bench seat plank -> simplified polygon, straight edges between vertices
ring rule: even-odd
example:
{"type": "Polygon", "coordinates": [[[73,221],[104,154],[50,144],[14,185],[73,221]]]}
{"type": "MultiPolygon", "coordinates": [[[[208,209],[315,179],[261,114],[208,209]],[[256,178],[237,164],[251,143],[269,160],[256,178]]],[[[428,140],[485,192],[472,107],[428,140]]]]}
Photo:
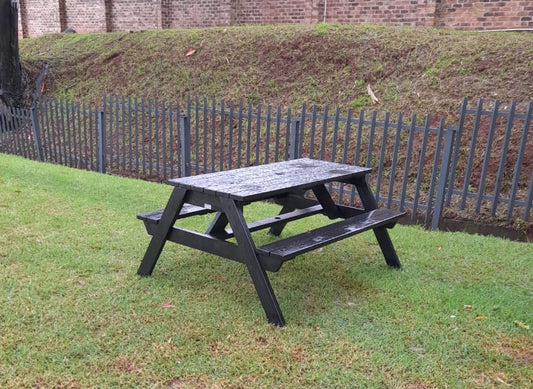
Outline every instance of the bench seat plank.
{"type": "MultiPolygon", "coordinates": [[[[185,203],[182,208],[179,215],[178,219],[183,218],[189,216],[200,215],[209,213],[214,211],[203,207],[197,206],[191,204],[185,203]]],[[[137,218],[147,223],[152,224],[158,224],[162,216],[164,210],[160,209],[161,210],[157,210],[138,214],[137,218]]]]}
{"type": "Polygon", "coordinates": [[[275,257],[283,261],[291,259],[298,255],[346,238],[364,231],[384,226],[389,228],[394,226],[398,219],[406,213],[383,208],[380,208],[375,210],[357,215],[314,230],[279,240],[257,248],[258,253],[263,256],[275,257]]]}

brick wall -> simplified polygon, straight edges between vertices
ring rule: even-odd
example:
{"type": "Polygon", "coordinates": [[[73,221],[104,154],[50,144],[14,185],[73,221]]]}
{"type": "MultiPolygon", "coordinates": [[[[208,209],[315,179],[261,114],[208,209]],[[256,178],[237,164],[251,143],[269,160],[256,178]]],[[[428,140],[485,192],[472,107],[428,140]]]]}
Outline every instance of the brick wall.
{"type": "Polygon", "coordinates": [[[440,0],[436,11],[435,26],[459,29],[479,29],[484,30],[514,28],[533,28],[533,0],[440,0]]]}
{"type": "MultiPolygon", "coordinates": [[[[433,26],[434,22],[434,17],[435,7],[437,0],[398,0],[392,1],[360,0],[356,1],[352,0],[329,0],[326,12],[326,20],[344,23],[385,25],[433,26]]],[[[320,12],[323,20],[324,15],[324,11],[321,7],[320,12]]]]}
{"type": "Polygon", "coordinates": [[[162,28],[161,11],[161,6],[162,0],[106,0],[111,4],[108,7],[108,31],[134,31],[150,29],[162,28]]]}
{"type": "Polygon", "coordinates": [[[233,10],[234,20],[234,24],[265,24],[288,23],[314,22],[318,21],[319,13],[318,9],[323,6],[323,0],[265,0],[235,0],[233,10]]]}
{"type": "Polygon", "coordinates": [[[21,23],[19,23],[19,29],[25,37],[28,36],[36,36],[48,33],[60,32],[61,30],[59,7],[59,2],[56,0],[19,0],[19,11],[21,19],[21,23]]]}
{"type": "Polygon", "coordinates": [[[328,0],[326,9],[324,0],[89,0],[20,0],[20,34],[25,37],[63,31],[68,26],[79,32],[132,31],[148,29],[188,27],[202,27],[250,24],[309,23],[322,21],[361,24],[427,26],[460,29],[494,29],[533,28],[533,0],[328,0]]]}
{"type": "Polygon", "coordinates": [[[232,4],[235,0],[163,0],[162,13],[163,28],[194,27],[205,27],[230,25],[232,18],[231,14],[232,4]]]}
{"type": "Polygon", "coordinates": [[[86,33],[91,32],[107,32],[106,5],[104,0],[93,0],[89,1],[83,0],[64,0],[64,10],[61,14],[65,18],[62,22],[63,27],[61,30],[68,28],[72,28],[78,32],[82,32],[86,33]]]}

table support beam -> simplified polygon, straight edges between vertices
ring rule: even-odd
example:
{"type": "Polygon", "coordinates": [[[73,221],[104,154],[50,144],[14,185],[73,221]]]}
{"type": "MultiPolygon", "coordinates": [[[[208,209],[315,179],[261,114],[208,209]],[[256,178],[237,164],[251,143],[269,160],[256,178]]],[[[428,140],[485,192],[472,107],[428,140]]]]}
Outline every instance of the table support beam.
{"type": "Polygon", "coordinates": [[[184,202],[186,190],[178,188],[174,188],[157,227],[157,232],[153,235],[139,268],[138,269],[137,274],[143,276],[147,276],[151,275],[154,268],[170,233],[173,226],[178,217],[184,202]]]}
{"type": "MultiPolygon", "coordinates": [[[[386,227],[378,227],[373,229],[374,234],[379,244],[387,265],[396,268],[401,268],[401,264],[393,245],[386,227]]],[[[377,209],[378,205],[376,200],[369,187],[365,177],[360,177],[353,183],[356,187],[365,211],[369,211],[377,209]]]]}
{"type": "Polygon", "coordinates": [[[226,215],[240,250],[241,257],[246,265],[266,315],[269,322],[276,325],[281,326],[285,326],[285,320],[282,313],[267,275],[256,253],[256,248],[246,224],[242,211],[242,207],[237,204],[234,200],[229,199],[221,200],[222,210],[226,215]]]}

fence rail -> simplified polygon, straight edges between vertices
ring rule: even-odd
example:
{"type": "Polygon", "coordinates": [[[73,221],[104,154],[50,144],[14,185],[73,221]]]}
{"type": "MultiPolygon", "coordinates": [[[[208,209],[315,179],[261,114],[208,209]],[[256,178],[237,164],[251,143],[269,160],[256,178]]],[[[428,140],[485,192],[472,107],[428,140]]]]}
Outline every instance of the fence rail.
{"type": "MultiPolygon", "coordinates": [[[[482,214],[509,220],[530,221],[533,205],[533,138],[531,134],[532,102],[527,105],[525,112],[517,112],[514,102],[504,108],[497,100],[488,105],[480,99],[473,108],[465,98],[460,106],[458,124],[451,125],[425,117],[370,113],[303,105],[298,111],[276,107],[219,101],[203,98],[188,98],[183,104],[144,99],[104,96],[102,108],[64,100],[44,100],[30,110],[0,108],[0,152],[22,155],[27,158],[56,163],[78,168],[161,181],[174,177],[199,174],[302,157],[307,157],[372,167],[375,173],[368,177],[379,202],[388,207],[407,211],[412,221],[437,229],[444,210],[482,214]]],[[[352,187],[330,186],[338,201],[357,205],[358,198],[352,187]]]]}

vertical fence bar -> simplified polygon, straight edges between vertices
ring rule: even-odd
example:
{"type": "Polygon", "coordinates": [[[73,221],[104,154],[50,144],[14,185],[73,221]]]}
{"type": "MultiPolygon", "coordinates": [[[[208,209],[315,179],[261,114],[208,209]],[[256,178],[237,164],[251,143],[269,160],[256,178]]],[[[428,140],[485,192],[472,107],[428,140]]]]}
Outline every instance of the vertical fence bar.
{"type": "MultiPolygon", "coordinates": [[[[174,178],[174,164],[175,158],[174,143],[176,142],[173,140],[179,137],[173,135],[174,130],[174,111],[172,101],[169,104],[169,152],[168,161],[170,168],[170,178],[174,178]]],[[[176,108],[179,112],[179,104],[177,104],[176,108]]]]}
{"type": "Polygon", "coordinates": [[[120,102],[121,116],[121,123],[120,127],[121,131],[121,135],[122,160],[121,169],[124,173],[126,170],[126,115],[126,102],[124,97],[122,97],[120,102]]]}
{"type": "Polygon", "coordinates": [[[417,175],[414,198],[413,201],[413,213],[411,219],[414,223],[417,219],[418,205],[419,204],[421,185],[422,185],[424,172],[425,156],[427,148],[430,121],[430,117],[426,115],[425,123],[425,127],[423,133],[423,137],[420,155],[419,156],[417,175]]]}
{"type": "Polygon", "coordinates": [[[168,179],[167,166],[167,154],[168,156],[167,150],[168,150],[167,146],[168,142],[167,131],[167,105],[166,101],[163,101],[162,106],[161,118],[162,150],[162,157],[161,155],[162,163],[162,177],[159,177],[164,180],[168,179]]]}
{"type": "Polygon", "coordinates": [[[256,123],[256,127],[255,148],[255,165],[259,165],[260,163],[260,156],[261,134],[261,117],[262,105],[258,103],[256,116],[257,118],[256,123]]]}
{"type": "Polygon", "coordinates": [[[160,175],[160,138],[161,136],[159,120],[160,121],[159,115],[160,109],[160,103],[156,98],[154,101],[155,131],[155,155],[156,171],[156,175],[159,179],[160,175]]]}
{"type": "Polygon", "coordinates": [[[232,101],[230,101],[229,106],[229,113],[228,134],[229,132],[228,141],[228,168],[230,171],[233,167],[233,160],[234,156],[233,149],[234,138],[233,140],[234,134],[234,105],[232,101]]]}
{"type": "Polygon", "coordinates": [[[285,149],[284,156],[285,160],[288,160],[290,156],[290,126],[292,119],[291,113],[291,109],[289,107],[287,114],[286,122],[285,137],[285,149]]]}
{"type": "Polygon", "coordinates": [[[433,162],[432,168],[432,172],[430,181],[430,185],[428,193],[427,206],[425,218],[425,223],[426,229],[430,224],[429,220],[431,214],[433,210],[434,205],[433,201],[435,189],[435,183],[437,180],[438,168],[438,164],[441,148],[442,140],[444,132],[444,119],[441,119],[437,135],[437,140],[433,162]]]}
{"type": "Polygon", "coordinates": [[[98,172],[103,173],[107,172],[106,171],[106,128],[105,115],[105,111],[98,111],[97,144],[97,158],[98,172]]]}
{"type": "MultiPolygon", "coordinates": [[[[349,108],[347,114],[346,123],[344,131],[344,140],[342,154],[341,163],[348,163],[347,159],[348,157],[348,153],[350,140],[351,120],[351,108],[349,108]]],[[[342,203],[344,198],[344,192],[345,184],[341,184],[339,192],[339,202],[342,203]]],[[[353,190],[353,185],[352,188],[353,190]]]]}
{"type": "Polygon", "coordinates": [[[339,123],[340,109],[337,107],[335,110],[333,132],[331,150],[331,155],[330,159],[332,162],[336,161],[337,146],[338,140],[338,133],[339,123]]]}
{"type": "Polygon", "coordinates": [[[210,168],[212,172],[216,172],[216,167],[215,163],[216,157],[215,153],[216,145],[216,100],[213,98],[211,101],[211,139],[210,137],[211,143],[210,148],[211,154],[210,158],[211,166],[210,168]]]}
{"type": "Polygon", "coordinates": [[[81,108],[83,115],[83,120],[81,121],[80,130],[81,131],[80,136],[80,152],[84,158],[84,166],[85,170],[89,170],[88,140],[87,127],[87,120],[91,120],[90,116],[90,112],[86,109],[86,104],[82,102],[81,108]]]}
{"type": "Polygon", "coordinates": [[[405,199],[407,194],[407,186],[409,175],[409,171],[413,152],[413,148],[414,136],[416,128],[416,122],[417,120],[416,115],[413,114],[411,118],[411,123],[409,128],[408,145],[407,143],[406,158],[404,172],[402,181],[402,185],[400,203],[399,207],[400,211],[404,210],[405,203],[405,199]]]}
{"type": "Polygon", "coordinates": [[[31,114],[32,124],[34,140],[35,144],[35,148],[37,155],[38,161],[43,162],[44,162],[44,158],[41,140],[39,123],[35,106],[30,109],[31,114]]]}
{"type": "MultiPolygon", "coordinates": [[[[445,142],[442,157],[439,176],[439,180],[431,225],[431,230],[438,230],[444,204],[447,189],[446,188],[448,180],[453,153],[453,147],[455,135],[455,131],[450,129],[444,130],[445,142]]],[[[449,186],[448,191],[453,190],[453,186],[449,186]]]]}
{"type": "MultiPolygon", "coordinates": [[[[225,170],[224,165],[224,155],[225,141],[224,143],[225,137],[225,114],[226,116],[225,108],[225,104],[223,99],[220,104],[220,136],[219,147],[220,151],[219,160],[219,170],[225,170]]],[[[231,153],[228,153],[228,159],[231,159],[232,157],[231,153]]]]}
{"type": "Polygon", "coordinates": [[[271,117],[271,107],[269,104],[267,107],[266,119],[266,123],[265,144],[265,156],[264,163],[267,164],[270,162],[270,155],[269,157],[270,149],[270,137],[271,117]]]}
{"type": "Polygon", "coordinates": [[[321,139],[321,145],[319,155],[319,159],[324,160],[325,160],[325,150],[327,130],[328,116],[328,111],[329,107],[327,104],[324,108],[321,139]]]}
{"type": "Polygon", "coordinates": [[[252,122],[252,106],[251,102],[249,102],[248,107],[247,123],[246,142],[246,162],[245,166],[249,166],[250,164],[250,157],[251,159],[250,153],[252,122]]]}
{"type": "Polygon", "coordinates": [[[311,124],[310,133],[309,150],[310,150],[309,154],[309,158],[314,158],[314,148],[315,142],[316,126],[317,110],[317,106],[313,104],[311,112],[311,124]]]}
{"type": "Polygon", "coordinates": [[[73,137],[73,148],[75,159],[75,167],[78,168],[81,161],[81,154],[79,150],[79,143],[80,133],[79,135],[80,128],[78,120],[79,120],[80,114],[79,108],[80,104],[79,102],[75,103],[73,100],[71,104],[72,111],[72,115],[73,137]]]}
{"type": "Polygon", "coordinates": [[[383,175],[385,157],[388,134],[390,114],[386,111],[383,127],[382,140],[380,150],[379,162],[377,179],[376,192],[375,196],[378,203],[381,199],[380,193],[381,191],[381,186],[383,175]]]}
{"type": "Polygon", "coordinates": [[[237,132],[238,130],[237,148],[237,152],[238,158],[236,167],[239,168],[242,166],[242,142],[243,136],[242,132],[243,130],[242,124],[243,120],[243,109],[244,109],[242,101],[240,102],[239,103],[238,124],[237,132]]]}
{"type": "Polygon", "coordinates": [[[465,175],[461,197],[460,208],[462,211],[465,208],[469,190],[470,178],[474,161],[476,142],[477,144],[477,135],[479,127],[483,105],[483,100],[479,99],[477,105],[472,136],[469,149],[469,155],[465,171],[465,175]]]}
{"type": "Polygon", "coordinates": [[[89,105],[88,109],[89,111],[89,127],[88,129],[89,133],[88,137],[90,140],[88,145],[86,145],[86,151],[88,156],[90,155],[90,171],[96,171],[95,162],[95,155],[94,148],[95,150],[93,139],[96,140],[96,136],[94,135],[95,121],[97,121],[98,116],[96,112],[93,113],[93,106],[89,105]]]}
{"type": "Polygon", "coordinates": [[[181,143],[180,148],[180,152],[179,177],[185,177],[190,176],[191,172],[190,165],[191,160],[190,155],[190,121],[188,116],[182,113],[180,115],[180,127],[179,125],[181,143]]]}
{"type": "MultiPolygon", "coordinates": [[[[468,104],[468,101],[465,97],[462,101],[461,106],[459,110],[459,119],[458,126],[454,127],[457,131],[455,138],[456,143],[454,149],[454,153],[452,163],[450,170],[450,185],[452,189],[454,188],[458,161],[461,148],[461,144],[464,126],[464,122],[466,117],[466,113],[468,104]]],[[[450,206],[453,189],[447,192],[446,206],[450,206]]]]}
{"type": "Polygon", "coordinates": [[[85,119],[85,112],[81,112],[81,103],[77,102],[75,106],[75,110],[76,114],[75,117],[76,125],[77,139],[75,143],[75,149],[78,156],[77,161],[77,167],[82,169],[83,163],[82,138],[82,122],[81,120],[82,114],[85,119]]]}
{"type": "Polygon", "coordinates": [[[43,154],[43,158],[45,161],[49,160],[49,153],[48,149],[49,139],[47,128],[45,124],[46,106],[43,107],[43,102],[39,102],[39,107],[35,107],[40,111],[38,116],[41,139],[41,143],[43,154]]]}
{"type": "Polygon", "coordinates": [[[393,157],[391,165],[391,171],[389,181],[389,189],[387,199],[386,207],[391,209],[392,202],[394,195],[394,190],[393,192],[395,182],[396,168],[398,158],[398,154],[400,142],[400,138],[402,129],[402,118],[403,120],[402,114],[398,114],[397,122],[396,127],[396,133],[394,146],[393,151],[393,157]]]}
{"type": "Polygon", "coordinates": [[[372,152],[375,134],[376,126],[377,113],[375,110],[372,115],[370,126],[370,131],[368,143],[367,152],[366,167],[372,167],[372,152]]]}
{"type": "Polygon", "coordinates": [[[289,128],[289,159],[295,159],[299,158],[298,147],[300,140],[299,141],[300,133],[299,135],[300,121],[299,117],[291,120],[289,128]]]}
{"type": "Polygon", "coordinates": [[[488,138],[486,144],[480,181],[476,203],[475,212],[479,213],[481,208],[481,204],[484,197],[485,188],[486,184],[486,179],[490,161],[490,156],[495,130],[498,113],[499,102],[496,100],[494,104],[493,112],[492,112],[488,138]]]}
{"type": "Polygon", "coordinates": [[[509,204],[507,212],[507,219],[511,219],[516,199],[517,189],[518,191],[518,185],[520,178],[523,158],[525,154],[526,146],[527,144],[528,132],[530,128],[531,121],[531,117],[533,113],[533,103],[528,103],[525,115],[522,136],[518,153],[518,155],[514,171],[513,180],[511,191],[509,204]]]}
{"type": "Polygon", "coordinates": [[[515,109],[515,105],[514,101],[510,103],[510,108],[508,113],[506,126],[503,146],[501,152],[497,175],[496,174],[495,181],[495,185],[493,199],[493,203],[491,209],[491,215],[495,216],[497,208],[499,201],[500,194],[501,184],[503,177],[505,166],[505,162],[507,158],[507,153],[510,141],[512,128],[513,126],[515,109]]]}

